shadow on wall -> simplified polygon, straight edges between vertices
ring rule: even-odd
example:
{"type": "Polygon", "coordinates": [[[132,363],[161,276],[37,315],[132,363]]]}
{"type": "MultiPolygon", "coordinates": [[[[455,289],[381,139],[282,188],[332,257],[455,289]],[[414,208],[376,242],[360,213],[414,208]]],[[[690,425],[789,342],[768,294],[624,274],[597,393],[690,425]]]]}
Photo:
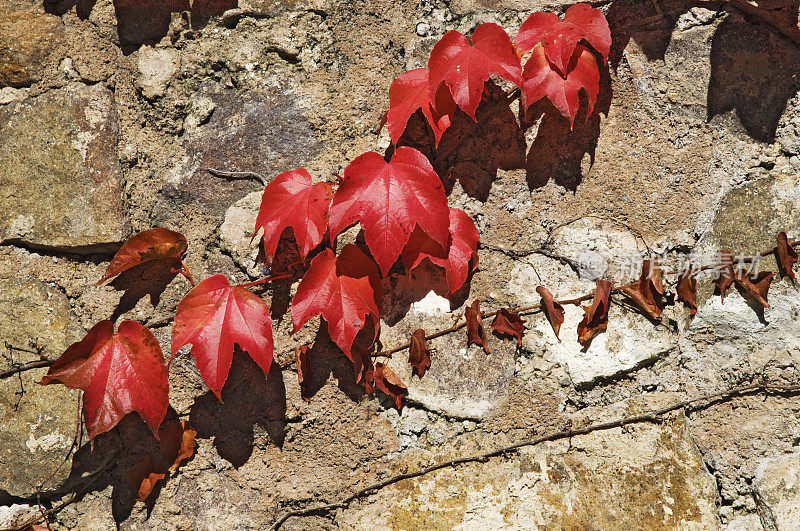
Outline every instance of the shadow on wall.
{"type": "MultiPolygon", "coordinates": [[[[238,0],[113,0],[117,22],[117,30],[123,54],[130,54],[144,44],[155,44],[168,34],[173,13],[181,13],[185,22],[193,29],[202,29],[212,17],[221,14],[227,10],[238,7],[238,0]]],[[[44,0],[44,7],[48,13],[62,15],[75,6],[80,19],[87,19],[97,0],[44,0]]]]}

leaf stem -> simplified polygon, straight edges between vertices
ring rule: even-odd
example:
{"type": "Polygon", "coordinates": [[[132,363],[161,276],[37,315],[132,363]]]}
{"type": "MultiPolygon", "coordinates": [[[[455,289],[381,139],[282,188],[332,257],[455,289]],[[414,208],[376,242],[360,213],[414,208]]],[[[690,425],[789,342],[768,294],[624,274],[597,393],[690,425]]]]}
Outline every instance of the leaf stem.
{"type": "Polygon", "coordinates": [[[270,282],[280,279],[286,278],[290,278],[292,275],[289,273],[282,273],[277,275],[271,276],[266,278],[251,282],[237,285],[236,287],[242,287],[246,288],[270,282]]]}
{"type": "Polygon", "coordinates": [[[189,281],[192,287],[195,287],[196,285],[188,265],[183,258],[180,259],[182,267],[182,269],[178,271],[189,281]]]}

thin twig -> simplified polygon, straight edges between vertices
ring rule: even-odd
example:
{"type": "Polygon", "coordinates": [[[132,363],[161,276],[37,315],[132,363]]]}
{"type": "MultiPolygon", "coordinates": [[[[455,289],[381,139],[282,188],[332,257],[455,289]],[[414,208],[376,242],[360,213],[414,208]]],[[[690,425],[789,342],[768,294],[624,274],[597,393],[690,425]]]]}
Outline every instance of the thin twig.
{"type": "Polygon", "coordinates": [[[691,408],[695,410],[705,409],[718,402],[740,396],[763,392],[769,394],[795,394],[800,392],[800,385],[785,386],[764,384],[734,387],[727,390],[677,402],[667,406],[616,420],[596,423],[580,428],[560,431],[547,435],[529,439],[480,454],[449,460],[411,472],[397,475],[366,487],[336,502],[309,508],[291,511],[283,515],[269,528],[273,531],[279,529],[288,518],[312,515],[323,515],[335,510],[349,506],[353,501],[378,491],[388,486],[403,480],[417,478],[438,470],[473,462],[485,462],[494,457],[501,457],[525,447],[535,446],[545,442],[550,442],[599,431],[645,422],[660,423],[664,415],[678,410],[685,409],[699,402],[705,402],[705,404],[691,408]]]}

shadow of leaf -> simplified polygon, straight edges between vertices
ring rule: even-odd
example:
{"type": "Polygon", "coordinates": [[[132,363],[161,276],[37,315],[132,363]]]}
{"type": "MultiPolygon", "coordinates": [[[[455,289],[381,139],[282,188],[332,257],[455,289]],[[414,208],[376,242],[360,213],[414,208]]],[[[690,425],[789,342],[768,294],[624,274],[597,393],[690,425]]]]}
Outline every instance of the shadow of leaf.
{"type": "Polygon", "coordinates": [[[111,317],[112,321],[134,308],[138,301],[149,294],[152,307],[157,306],[160,300],[160,296],[175,277],[177,273],[170,272],[174,268],[181,268],[180,260],[171,259],[148,261],[137,265],[121,273],[108,284],[116,290],[124,292],[111,317]]]}

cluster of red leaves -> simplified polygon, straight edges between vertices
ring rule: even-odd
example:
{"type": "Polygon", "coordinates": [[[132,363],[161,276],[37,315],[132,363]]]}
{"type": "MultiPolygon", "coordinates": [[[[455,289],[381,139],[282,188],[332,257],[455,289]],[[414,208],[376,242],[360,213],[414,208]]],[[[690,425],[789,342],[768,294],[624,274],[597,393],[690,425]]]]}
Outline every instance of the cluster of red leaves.
{"type": "Polygon", "coordinates": [[[592,111],[598,95],[600,74],[596,52],[606,63],[611,45],[611,34],[607,21],[601,12],[587,4],[576,4],[567,9],[563,21],[554,13],[538,12],[531,14],[522,25],[513,43],[507,33],[498,24],[488,23],[479,25],[471,34],[471,44],[464,35],[454,30],[447,33],[435,44],[428,61],[428,68],[415,69],[398,76],[389,87],[390,107],[384,117],[392,142],[396,145],[410,117],[420,109],[433,132],[436,145],[450,124],[457,106],[474,119],[487,80],[493,73],[521,88],[526,108],[543,97],[548,98],[559,112],[572,124],[579,109],[579,94],[582,89],[588,98],[587,118],[592,111]],[[521,60],[527,56],[524,68],[521,60]]]}

